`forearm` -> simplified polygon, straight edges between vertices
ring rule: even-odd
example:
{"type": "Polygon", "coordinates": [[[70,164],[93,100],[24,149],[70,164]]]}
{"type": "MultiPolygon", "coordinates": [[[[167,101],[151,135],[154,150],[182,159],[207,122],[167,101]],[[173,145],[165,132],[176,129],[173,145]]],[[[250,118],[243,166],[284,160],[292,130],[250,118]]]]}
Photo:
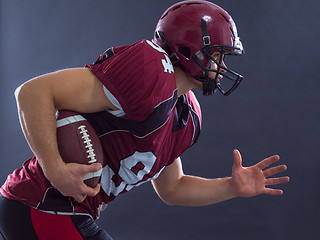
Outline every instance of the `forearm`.
{"type": "Polygon", "coordinates": [[[227,200],[236,197],[234,193],[233,189],[231,185],[231,178],[229,177],[224,178],[208,179],[193,176],[186,175],[182,176],[165,201],[170,205],[196,206],[203,206],[212,204],[227,200]]]}
{"type": "Polygon", "coordinates": [[[44,79],[39,79],[35,85],[35,81],[27,82],[21,87],[17,89],[16,94],[19,118],[23,132],[30,147],[36,156],[47,177],[48,171],[50,169],[62,162],[57,146],[56,133],[56,129],[55,108],[54,99],[50,90],[50,88],[44,79]],[[38,91],[40,87],[42,91],[38,91]]]}

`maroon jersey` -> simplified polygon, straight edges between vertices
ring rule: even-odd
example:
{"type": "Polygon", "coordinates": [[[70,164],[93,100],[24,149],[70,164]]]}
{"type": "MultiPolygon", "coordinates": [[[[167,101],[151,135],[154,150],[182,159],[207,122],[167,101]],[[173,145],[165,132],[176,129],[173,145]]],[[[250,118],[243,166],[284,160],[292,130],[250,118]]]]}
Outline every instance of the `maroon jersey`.
{"type": "Polygon", "coordinates": [[[82,114],[94,127],[100,138],[106,158],[102,171],[101,180],[101,191],[94,197],[87,197],[84,202],[80,203],[64,196],[53,187],[45,177],[35,156],[26,161],[22,168],[16,170],[10,175],[0,191],[3,196],[10,199],[17,200],[40,210],[60,214],[88,214],[94,218],[98,218],[100,211],[104,209],[107,203],[111,201],[119,195],[157,177],[165,167],[169,165],[187,149],[196,142],[200,132],[201,118],[200,106],[194,94],[190,91],[178,98],[173,66],[164,50],[149,40],[143,40],[131,45],[113,48],[109,52],[108,56],[102,54],[94,64],[87,65],[103,84],[106,95],[114,105],[118,107],[119,111],[107,111],[90,114],[82,114]]]}

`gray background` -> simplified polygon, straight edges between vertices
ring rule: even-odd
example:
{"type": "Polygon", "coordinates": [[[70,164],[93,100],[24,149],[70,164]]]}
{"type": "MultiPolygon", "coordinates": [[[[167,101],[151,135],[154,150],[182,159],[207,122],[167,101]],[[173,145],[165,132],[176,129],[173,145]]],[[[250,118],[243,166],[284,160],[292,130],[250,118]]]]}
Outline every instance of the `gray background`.
{"type": "MultiPolygon", "coordinates": [[[[287,163],[291,183],[281,186],[286,194],[277,197],[264,195],[248,199],[236,199],[210,206],[194,208],[166,206],[155,194],[150,184],[146,184],[118,198],[103,212],[98,224],[105,229],[116,239],[314,239],[318,239],[320,184],[318,174],[320,162],[319,145],[319,53],[319,19],[320,1],[308,0],[256,0],[215,0],[217,4],[223,7],[233,16],[246,51],[246,56],[225,62],[244,75],[245,79],[236,92],[227,98],[218,94],[212,97],[204,97],[196,91],[203,110],[203,130],[198,143],[182,156],[185,173],[208,177],[222,177],[230,175],[233,161],[232,150],[237,147],[243,155],[244,166],[250,165],[273,154],[280,154],[282,163],[287,163]]],[[[144,38],[151,39],[155,25],[164,10],[177,1],[163,0],[119,0],[115,1],[89,0],[50,1],[36,0],[21,1],[15,0],[1,0],[0,5],[1,36],[0,40],[1,74],[0,89],[1,93],[0,178],[1,185],[5,180],[6,176],[30,157],[31,153],[20,129],[13,92],[18,85],[35,76],[64,68],[82,66],[95,60],[98,55],[108,47],[129,44],[144,38]]]]}

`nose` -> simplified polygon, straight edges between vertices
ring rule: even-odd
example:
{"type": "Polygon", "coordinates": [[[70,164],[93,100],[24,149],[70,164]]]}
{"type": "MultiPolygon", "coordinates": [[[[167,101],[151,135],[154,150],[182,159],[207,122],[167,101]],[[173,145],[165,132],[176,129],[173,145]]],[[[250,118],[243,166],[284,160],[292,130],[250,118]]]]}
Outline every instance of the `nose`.
{"type": "MultiPolygon", "coordinates": [[[[225,68],[226,69],[227,68],[224,61],[222,60],[220,65],[223,67],[220,67],[219,72],[222,73],[226,72],[225,68]]],[[[210,68],[214,70],[218,70],[218,65],[213,61],[211,62],[211,66],[210,68]]]]}
{"type": "Polygon", "coordinates": [[[225,68],[227,68],[223,59],[221,62],[221,66],[224,68],[220,68],[220,72],[224,73],[225,72],[226,72],[225,68]]]}

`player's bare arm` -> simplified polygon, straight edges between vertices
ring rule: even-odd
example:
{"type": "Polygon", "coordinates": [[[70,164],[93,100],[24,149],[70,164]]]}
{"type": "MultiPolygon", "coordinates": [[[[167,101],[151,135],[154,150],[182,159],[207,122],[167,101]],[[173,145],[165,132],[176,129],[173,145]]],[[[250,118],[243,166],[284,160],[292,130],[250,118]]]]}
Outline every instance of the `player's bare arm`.
{"type": "Polygon", "coordinates": [[[279,195],[283,193],[281,189],[272,189],[267,187],[267,185],[274,185],[289,182],[289,177],[269,178],[273,175],[287,170],[285,165],[280,165],[264,170],[267,167],[271,164],[279,160],[279,157],[276,155],[263,160],[254,166],[243,168],[241,161],[241,156],[238,150],[234,150],[233,155],[234,159],[234,163],[231,177],[209,179],[186,175],[184,175],[180,158],[176,159],[173,163],[164,170],[157,179],[153,180],[152,183],[159,197],[165,202],[170,205],[197,206],[209,205],[236,197],[249,197],[264,193],[264,194],[279,195]]]}
{"type": "Polygon", "coordinates": [[[178,158],[172,164],[165,168],[158,178],[151,181],[157,193],[161,199],[169,205],[198,206],[209,205],[235,197],[234,191],[232,190],[230,178],[226,178],[208,179],[194,176],[186,175],[183,172],[181,160],[182,159],[178,158]]]}
{"type": "Polygon", "coordinates": [[[81,112],[95,112],[110,109],[116,110],[104,93],[101,82],[93,75],[89,69],[81,68],[64,70],[40,76],[29,81],[20,86],[15,92],[18,108],[19,117],[24,134],[32,150],[37,157],[42,168],[46,176],[58,190],[67,196],[72,196],[78,201],[83,201],[86,195],[93,196],[98,193],[100,187],[99,185],[94,189],[90,188],[83,183],[82,177],[88,172],[98,171],[102,167],[98,164],[93,164],[89,166],[76,164],[65,164],[61,158],[58,150],[56,136],[56,124],[55,111],[61,109],[66,109],[81,112]]]}

